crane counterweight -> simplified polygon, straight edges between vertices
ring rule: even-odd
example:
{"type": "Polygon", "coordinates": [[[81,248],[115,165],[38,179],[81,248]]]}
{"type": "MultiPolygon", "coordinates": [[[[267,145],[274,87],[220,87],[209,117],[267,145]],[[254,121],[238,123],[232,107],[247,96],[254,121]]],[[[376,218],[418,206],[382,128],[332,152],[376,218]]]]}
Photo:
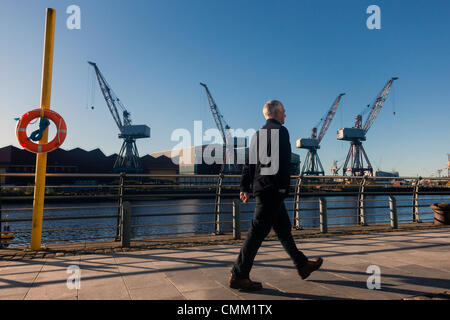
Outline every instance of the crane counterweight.
{"type": "Polygon", "coordinates": [[[297,140],[297,145],[296,143],[297,148],[303,148],[307,149],[309,148],[313,148],[320,149],[319,142],[317,139],[310,138],[302,138],[297,140]]]}
{"type": "Polygon", "coordinates": [[[124,126],[122,127],[122,131],[123,132],[119,133],[119,138],[124,138],[128,137],[136,139],[143,138],[150,138],[150,128],[146,125],[127,125],[129,126],[124,126]]]}
{"type": "Polygon", "coordinates": [[[358,139],[361,141],[365,141],[366,139],[365,134],[363,129],[357,128],[341,128],[343,129],[339,129],[337,135],[337,139],[340,140],[352,141],[356,139],[358,139]]]}

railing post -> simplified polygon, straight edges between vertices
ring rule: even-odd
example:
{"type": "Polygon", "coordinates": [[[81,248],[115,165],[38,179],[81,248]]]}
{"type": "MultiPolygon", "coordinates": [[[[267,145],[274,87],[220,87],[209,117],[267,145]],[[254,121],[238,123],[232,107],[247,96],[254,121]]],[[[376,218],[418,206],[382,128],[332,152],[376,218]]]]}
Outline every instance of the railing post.
{"type": "Polygon", "coordinates": [[[413,214],[412,218],[413,222],[417,222],[420,223],[419,211],[419,207],[418,194],[421,177],[419,177],[416,181],[413,191],[413,214]]]}
{"type": "Polygon", "coordinates": [[[221,194],[223,178],[224,177],[223,173],[220,173],[218,178],[218,182],[216,190],[215,213],[214,211],[215,216],[214,218],[215,220],[215,225],[214,223],[215,232],[213,232],[217,235],[221,234],[220,223],[220,210],[221,198],[221,194]]]}
{"type": "Polygon", "coordinates": [[[328,232],[327,215],[327,203],[325,199],[324,198],[320,198],[319,200],[320,206],[320,232],[322,233],[326,233],[328,232]]]}
{"type": "Polygon", "coordinates": [[[121,233],[120,234],[121,226],[121,222],[123,202],[124,188],[124,180],[126,176],[127,175],[123,172],[121,173],[120,174],[119,194],[118,219],[117,217],[117,228],[116,237],[115,241],[120,241],[121,233]]]}
{"type": "Polygon", "coordinates": [[[358,195],[358,223],[363,226],[366,226],[364,207],[364,193],[365,189],[366,177],[364,177],[361,182],[358,195]]]}
{"type": "Polygon", "coordinates": [[[295,192],[294,205],[294,222],[293,220],[294,229],[301,230],[302,228],[300,222],[300,192],[302,181],[302,176],[299,176],[297,180],[295,192]]]}
{"type": "Polygon", "coordinates": [[[233,202],[233,239],[236,240],[240,240],[241,238],[241,232],[240,228],[241,224],[240,211],[240,202],[238,199],[234,199],[233,202]]]}
{"type": "Polygon", "coordinates": [[[392,229],[397,229],[398,227],[398,222],[397,207],[396,200],[393,196],[389,196],[390,212],[390,222],[392,229]]]}
{"type": "Polygon", "coordinates": [[[125,248],[129,248],[130,246],[131,232],[131,204],[129,201],[125,201],[122,206],[122,212],[121,219],[122,221],[120,229],[121,237],[121,246],[125,248]]]}

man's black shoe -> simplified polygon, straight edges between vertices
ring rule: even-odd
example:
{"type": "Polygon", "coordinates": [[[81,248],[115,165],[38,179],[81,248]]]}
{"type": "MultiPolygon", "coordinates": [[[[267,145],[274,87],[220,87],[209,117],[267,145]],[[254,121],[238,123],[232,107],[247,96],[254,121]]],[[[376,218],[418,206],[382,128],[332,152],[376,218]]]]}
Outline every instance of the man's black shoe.
{"type": "Polygon", "coordinates": [[[298,273],[301,277],[304,280],[309,277],[310,274],[320,268],[323,262],[323,259],[320,257],[313,260],[309,260],[306,265],[298,270],[298,273]]]}
{"type": "Polygon", "coordinates": [[[262,285],[260,282],[256,282],[252,281],[248,278],[239,278],[234,275],[231,275],[229,282],[229,284],[230,288],[243,290],[250,291],[255,291],[260,290],[262,289],[262,285]]]}

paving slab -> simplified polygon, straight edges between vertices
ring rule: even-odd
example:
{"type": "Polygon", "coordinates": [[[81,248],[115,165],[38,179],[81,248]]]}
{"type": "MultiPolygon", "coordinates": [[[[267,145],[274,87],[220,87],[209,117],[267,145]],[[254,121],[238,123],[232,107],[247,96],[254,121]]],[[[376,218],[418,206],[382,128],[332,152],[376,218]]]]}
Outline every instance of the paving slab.
{"type": "Polygon", "coordinates": [[[19,274],[23,273],[24,274],[28,272],[34,272],[40,270],[45,263],[45,259],[36,260],[32,259],[34,260],[25,260],[11,261],[11,263],[1,269],[2,275],[8,275],[19,274]]]}
{"type": "Polygon", "coordinates": [[[9,264],[13,262],[13,260],[7,259],[9,260],[5,259],[0,259],[0,272],[1,272],[3,268],[7,267],[9,264]]]}
{"type": "Polygon", "coordinates": [[[390,292],[398,295],[400,300],[401,299],[412,296],[421,295],[429,293],[436,293],[436,288],[429,287],[427,288],[413,283],[420,283],[428,280],[419,275],[413,274],[407,272],[407,267],[403,266],[398,268],[394,267],[380,265],[381,277],[381,291],[386,292],[390,292]]]}
{"type": "Polygon", "coordinates": [[[37,277],[42,269],[43,265],[43,261],[41,264],[25,265],[10,266],[3,270],[0,278],[0,295],[6,290],[16,288],[29,288],[37,277]]]}
{"type": "Polygon", "coordinates": [[[78,294],[77,289],[68,289],[66,280],[63,279],[55,283],[47,284],[43,283],[42,285],[35,283],[33,285],[27,293],[24,300],[78,300],[78,294]]]}
{"type": "Polygon", "coordinates": [[[0,300],[23,300],[27,294],[31,286],[31,284],[27,286],[20,286],[4,288],[0,289],[0,300]]]}
{"type": "Polygon", "coordinates": [[[229,288],[229,280],[231,273],[230,274],[231,267],[231,263],[230,266],[224,267],[218,267],[204,268],[199,270],[204,274],[206,278],[214,281],[220,284],[222,287],[229,288]]]}
{"type": "Polygon", "coordinates": [[[330,289],[341,292],[350,293],[352,297],[356,296],[360,299],[372,299],[376,300],[395,299],[400,299],[402,296],[391,291],[382,290],[387,287],[398,286],[390,279],[382,278],[382,284],[381,289],[369,289],[367,283],[372,273],[367,273],[367,268],[371,265],[367,263],[362,263],[358,265],[344,265],[335,263],[331,261],[325,261],[321,269],[325,273],[335,276],[334,280],[329,278],[328,279],[320,278],[319,272],[314,273],[308,281],[319,284],[330,289]]]}
{"type": "Polygon", "coordinates": [[[443,254],[440,252],[425,251],[413,250],[408,252],[409,257],[409,261],[413,260],[415,264],[427,267],[428,266],[437,269],[441,271],[450,272],[450,244],[449,247],[449,251],[443,254]]]}
{"type": "Polygon", "coordinates": [[[136,289],[149,288],[160,285],[169,284],[164,273],[159,272],[155,269],[150,269],[138,271],[135,269],[131,269],[119,267],[120,272],[123,280],[126,286],[129,290],[136,289]]]}
{"type": "MultiPolygon", "coordinates": [[[[281,291],[267,283],[263,283],[263,289],[258,291],[253,292],[245,291],[241,291],[237,290],[236,294],[238,295],[240,299],[247,300],[294,300],[298,298],[298,295],[289,293],[286,293],[281,291]]],[[[317,299],[321,299],[318,296],[317,299]]]]}
{"type": "Polygon", "coordinates": [[[116,282],[98,286],[94,285],[93,287],[90,283],[83,281],[81,283],[81,287],[78,291],[78,300],[130,300],[131,298],[129,293],[126,287],[123,283],[118,283],[116,282]]]}
{"type": "MultiPolygon", "coordinates": [[[[255,268],[252,272],[252,277],[256,280],[261,281],[263,285],[280,291],[282,296],[293,299],[320,299],[334,299],[343,297],[336,291],[308,281],[302,280],[293,266],[291,266],[291,261],[285,261],[290,265],[286,268],[282,269],[276,266],[272,267],[265,267],[263,266],[255,268]]],[[[317,275],[314,272],[310,277],[317,275]]]]}
{"type": "Polygon", "coordinates": [[[190,269],[192,270],[174,271],[165,272],[167,279],[182,293],[197,290],[214,289],[219,288],[219,289],[224,287],[216,281],[209,279],[199,270],[195,269],[190,269]]]}
{"type": "Polygon", "coordinates": [[[188,300],[242,300],[242,298],[238,295],[234,293],[229,289],[222,287],[223,288],[204,289],[185,292],[182,293],[184,297],[188,300]]]}
{"type": "Polygon", "coordinates": [[[26,294],[26,292],[23,294],[18,294],[20,295],[15,294],[9,295],[0,295],[0,300],[24,300],[24,298],[26,294]]]}
{"type": "Polygon", "coordinates": [[[136,300],[184,300],[186,299],[176,287],[169,280],[165,279],[162,283],[158,283],[144,288],[130,288],[129,290],[131,299],[136,300]]]}
{"type": "Polygon", "coordinates": [[[433,292],[434,289],[438,292],[450,289],[450,273],[433,268],[426,267],[414,264],[410,265],[407,265],[402,268],[403,273],[397,276],[404,280],[403,282],[416,286],[424,287],[428,291],[433,292]]]}
{"type": "MultiPolygon", "coordinates": [[[[447,258],[445,254],[440,254],[441,258],[437,257],[429,258],[429,251],[423,250],[422,251],[418,250],[411,250],[409,251],[405,251],[400,254],[397,252],[390,252],[378,254],[369,255],[365,257],[368,261],[370,261],[374,264],[382,264],[387,265],[391,267],[400,267],[413,264],[424,267],[428,267],[433,268],[440,270],[445,271],[450,269],[450,257],[447,258]]],[[[449,248],[450,251],[450,245],[449,248]]]]}

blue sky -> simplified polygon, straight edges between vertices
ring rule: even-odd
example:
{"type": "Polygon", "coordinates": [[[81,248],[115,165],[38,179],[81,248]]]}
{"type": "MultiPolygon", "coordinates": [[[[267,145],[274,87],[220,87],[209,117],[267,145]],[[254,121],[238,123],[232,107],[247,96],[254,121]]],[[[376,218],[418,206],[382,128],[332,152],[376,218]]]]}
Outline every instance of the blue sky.
{"type": "Polygon", "coordinates": [[[312,129],[340,92],[346,93],[318,153],[328,173],[333,160],[345,160],[350,143],[335,139],[338,128],[353,126],[355,116],[372,101],[391,76],[398,77],[384,106],[368,133],[364,146],[373,166],[386,171],[397,170],[403,176],[429,175],[446,165],[449,148],[450,90],[450,1],[435,0],[425,1],[336,1],[328,0],[281,1],[189,0],[168,1],[130,0],[50,1],[0,0],[0,84],[1,129],[0,146],[11,145],[19,146],[15,136],[15,118],[39,105],[45,7],[57,9],[52,100],[52,108],[65,117],[69,130],[63,149],[81,147],[88,150],[99,148],[107,155],[120,151],[121,141],[117,137],[118,131],[95,82],[95,109],[88,107],[90,69],[86,61],[95,61],[118,96],[130,112],[134,124],[146,124],[151,127],[152,138],[137,141],[140,155],[173,148],[177,143],[170,140],[171,132],[179,127],[193,131],[194,120],[202,120],[204,129],[215,127],[203,89],[198,82],[207,83],[224,117],[233,128],[259,128],[264,122],[261,111],[264,101],[276,98],[284,103],[287,113],[286,125],[290,133],[293,150],[304,158],[305,150],[295,149],[295,142],[298,138],[309,137],[312,129]],[[381,30],[369,30],[366,26],[366,8],[373,3],[381,7],[381,30]],[[81,7],[81,30],[68,30],[66,8],[73,3],[81,7]]]}

